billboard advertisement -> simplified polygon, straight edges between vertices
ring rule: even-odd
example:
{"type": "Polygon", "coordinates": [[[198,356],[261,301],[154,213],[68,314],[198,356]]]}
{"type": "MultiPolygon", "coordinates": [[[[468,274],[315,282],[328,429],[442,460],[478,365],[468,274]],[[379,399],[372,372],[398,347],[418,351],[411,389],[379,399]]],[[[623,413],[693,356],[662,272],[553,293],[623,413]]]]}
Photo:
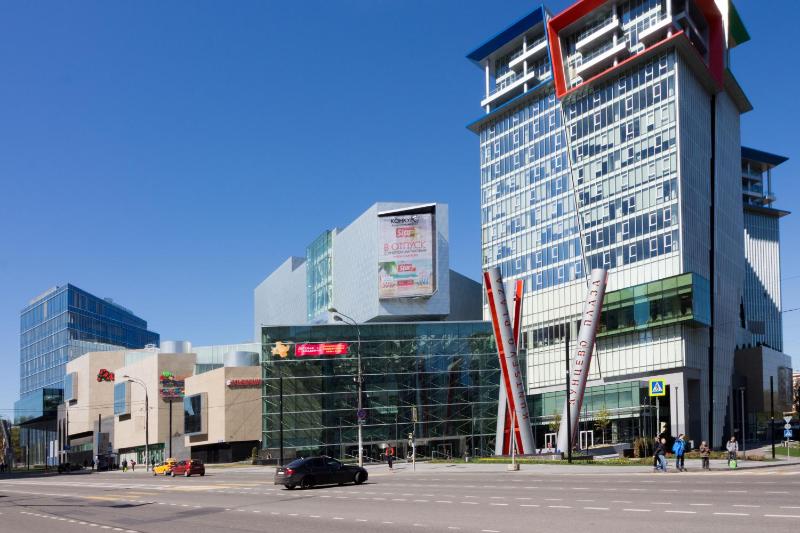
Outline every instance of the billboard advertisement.
{"type": "Polygon", "coordinates": [[[385,299],[432,296],[435,291],[436,270],[435,259],[435,215],[432,211],[422,213],[398,213],[379,216],[379,299],[385,299]]]}
{"type": "Polygon", "coordinates": [[[341,342],[337,343],[299,343],[295,345],[295,357],[303,357],[344,355],[348,353],[349,347],[348,343],[341,342]]]}

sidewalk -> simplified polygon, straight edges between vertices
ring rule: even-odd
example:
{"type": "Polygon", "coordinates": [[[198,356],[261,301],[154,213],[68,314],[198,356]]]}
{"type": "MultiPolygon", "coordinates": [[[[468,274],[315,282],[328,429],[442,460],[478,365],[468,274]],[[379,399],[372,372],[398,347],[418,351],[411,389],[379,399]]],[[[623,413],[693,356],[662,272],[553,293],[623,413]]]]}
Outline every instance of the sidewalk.
{"type": "MultiPolygon", "coordinates": [[[[520,472],[525,473],[565,475],[630,474],[655,474],[651,465],[603,465],[602,463],[568,464],[561,463],[545,464],[520,464],[520,472]]],[[[429,473],[435,472],[460,473],[506,473],[508,464],[496,463],[436,463],[418,462],[416,466],[416,472],[429,473]]],[[[729,469],[726,460],[710,460],[711,473],[731,473],[764,469],[777,469],[800,466],[800,460],[796,459],[792,461],[757,461],[739,460],[737,469],[729,469]]],[[[689,474],[709,474],[702,470],[700,459],[687,459],[684,463],[689,474]]],[[[399,473],[413,473],[412,465],[397,461],[394,468],[399,473]]],[[[384,465],[373,465],[368,467],[369,472],[388,471],[388,467],[384,465]]],[[[668,468],[667,473],[679,473],[675,468],[674,456],[668,460],[668,468]]],[[[513,474],[518,472],[509,472],[513,474]]]]}

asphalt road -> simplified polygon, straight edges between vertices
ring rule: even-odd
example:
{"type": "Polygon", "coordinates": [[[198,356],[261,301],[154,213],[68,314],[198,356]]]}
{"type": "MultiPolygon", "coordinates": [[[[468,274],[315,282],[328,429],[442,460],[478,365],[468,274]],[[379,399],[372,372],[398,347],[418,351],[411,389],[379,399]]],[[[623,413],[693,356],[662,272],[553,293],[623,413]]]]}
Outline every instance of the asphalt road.
{"type": "Polygon", "coordinates": [[[155,478],[143,472],[79,474],[43,477],[0,478],[0,531],[12,533],[77,532],[92,530],[143,532],[197,533],[206,531],[279,532],[461,531],[467,533],[554,531],[568,527],[582,530],[627,532],[688,530],[695,531],[783,531],[796,529],[800,516],[800,465],[751,470],[655,474],[642,468],[582,467],[523,465],[521,472],[507,472],[504,465],[420,465],[415,473],[402,463],[392,473],[384,466],[370,468],[370,481],[360,486],[328,487],[289,491],[271,484],[272,468],[210,469],[206,477],[155,478]]]}

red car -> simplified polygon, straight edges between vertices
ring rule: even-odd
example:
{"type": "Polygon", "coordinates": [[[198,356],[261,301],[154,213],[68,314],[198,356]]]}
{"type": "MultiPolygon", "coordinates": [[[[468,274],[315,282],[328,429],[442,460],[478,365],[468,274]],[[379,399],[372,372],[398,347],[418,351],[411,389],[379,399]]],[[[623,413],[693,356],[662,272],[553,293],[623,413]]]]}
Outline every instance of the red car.
{"type": "Polygon", "coordinates": [[[177,475],[183,475],[186,477],[197,474],[201,476],[205,476],[205,468],[203,463],[198,460],[183,460],[176,463],[172,468],[169,475],[173,477],[177,475]]]}

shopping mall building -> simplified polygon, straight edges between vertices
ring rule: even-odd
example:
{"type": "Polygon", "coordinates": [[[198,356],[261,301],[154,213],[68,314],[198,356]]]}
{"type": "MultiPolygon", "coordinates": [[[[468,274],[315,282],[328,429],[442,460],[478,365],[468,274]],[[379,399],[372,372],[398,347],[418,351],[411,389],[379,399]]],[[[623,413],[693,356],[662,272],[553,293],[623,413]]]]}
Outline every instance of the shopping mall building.
{"type": "Polygon", "coordinates": [[[648,378],[663,377],[668,385],[658,413],[672,434],[685,433],[718,446],[731,434],[741,435],[738,421],[743,407],[750,428],[763,408],[770,375],[775,381],[776,409],[790,401],[790,359],[782,351],[778,220],[787,213],[773,206],[772,169],[786,158],[740,146],[740,116],[753,108],[731,69],[730,55],[750,38],[733,4],[727,0],[582,0],[555,15],[540,7],[503,30],[467,55],[483,73],[482,115],[468,126],[479,137],[483,268],[499,266],[507,281],[522,279],[526,283],[521,342],[527,353],[527,381],[538,445],[542,447],[564,403],[564,340],[567,327],[575,340],[589,269],[601,267],[609,270],[608,290],[582,420],[582,445],[591,444],[597,415],[611,419],[610,431],[618,441],[654,433],[656,409],[644,386],[648,378]]]}
{"type": "Polygon", "coordinates": [[[319,452],[340,458],[358,455],[358,362],[360,356],[363,379],[362,406],[363,439],[366,456],[377,458],[389,444],[403,454],[408,448],[408,435],[413,432],[418,453],[427,455],[460,456],[465,452],[487,454],[493,450],[499,377],[498,360],[490,324],[481,320],[481,285],[449,269],[448,209],[445,204],[376,203],[344,228],[325,231],[306,248],[306,257],[289,259],[255,288],[255,321],[258,338],[263,347],[263,455],[278,458],[283,446],[285,457],[319,452]]]}

